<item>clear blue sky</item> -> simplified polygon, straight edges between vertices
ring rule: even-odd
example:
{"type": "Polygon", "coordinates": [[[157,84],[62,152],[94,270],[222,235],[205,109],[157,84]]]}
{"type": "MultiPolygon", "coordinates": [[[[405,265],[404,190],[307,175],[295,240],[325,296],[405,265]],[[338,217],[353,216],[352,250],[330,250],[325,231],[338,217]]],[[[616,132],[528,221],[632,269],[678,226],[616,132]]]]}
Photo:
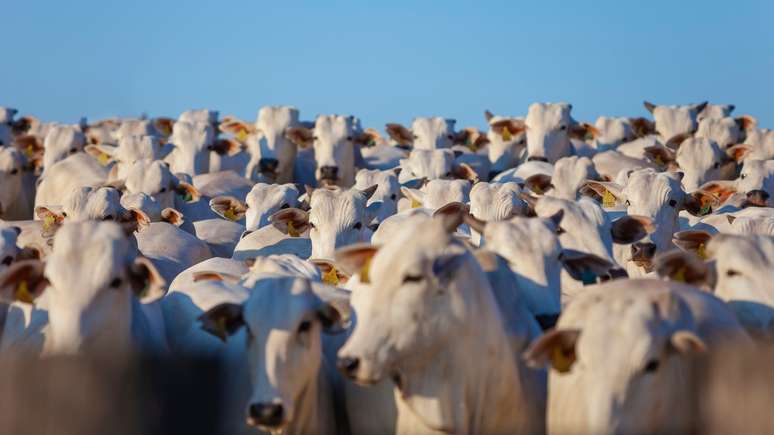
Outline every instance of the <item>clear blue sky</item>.
{"type": "Polygon", "coordinates": [[[376,6],[359,2],[293,2],[139,1],[6,1],[0,7],[5,38],[0,65],[0,103],[46,119],[73,122],[83,115],[93,119],[111,115],[173,115],[189,108],[207,107],[253,120],[260,105],[289,103],[300,108],[304,120],[322,113],[356,114],[369,126],[381,128],[385,122],[409,122],[413,116],[437,115],[456,118],[461,125],[483,125],[482,111],[522,115],[531,101],[567,101],[573,103],[575,119],[592,120],[599,115],[647,115],[641,100],[672,104],[704,101],[736,103],[738,113],[752,113],[762,126],[774,127],[774,1],[585,1],[481,2],[394,0],[376,6]]]}

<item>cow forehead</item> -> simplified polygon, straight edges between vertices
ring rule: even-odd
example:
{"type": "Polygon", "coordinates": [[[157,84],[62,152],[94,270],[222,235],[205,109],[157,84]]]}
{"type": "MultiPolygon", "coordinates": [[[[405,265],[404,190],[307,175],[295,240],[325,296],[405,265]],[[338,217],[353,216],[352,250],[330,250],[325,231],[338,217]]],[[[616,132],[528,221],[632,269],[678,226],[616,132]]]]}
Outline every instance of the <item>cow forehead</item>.
{"type": "Polygon", "coordinates": [[[320,300],[312,291],[309,282],[302,278],[283,276],[270,276],[256,281],[252,287],[250,298],[245,303],[243,316],[251,331],[254,335],[267,333],[273,329],[291,330],[303,316],[307,315],[319,305],[320,300]]]}
{"type": "Polygon", "coordinates": [[[144,191],[147,193],[155,193],[160,188],[169,185],[172,180],[172,175],[169,169],[164,163],[160,161],[141,160],[135,162],[132,166],[127,176],[126,185],[128,191],[134,193],[144,191]]]}
{"type": "Polygon", "coordinates": [[[713,162],[723,156],[722,153],[718,146],[712,141],[706,138],[690,138],[682,143],[678,149],[676,154],[676,158],[679,164],[681,161],[688,162],[713,162]]]}
{"type": "Polygon", "coordinates": [[[400,282],[401,274],[409,269],[412,273],[422,271],[427,261],[438,256],[448,246],[452,239],[449,233],[435,219],[414,217],[411,222],[416,224],[410,227],[406,226],[405,230],[396,232],[377,253],[373,259],[370,271],[374,282],[400,282]]]}
{"type": "Polygon", "coordinates": [[[738,268],[744,270],[754,270],[762,276],[766,276],[765,271],[770,271],[774,265],[774,237],[765,235],[743,235],[722,234],[711,239],[707,247],[708,251],[718,262],[718,266],[725,269],[738,268]]]}
{"type": "Polygon", "coordinates": [[[485,238],[488,244],[501,253],[530,251],[536,254],[541,253],[547,254],[560,250],[558,238],[553,230],[544,219],[514,217],[507,221],[498,221],[488,223],[485,230],[485,238]]]}
{"type": "Polygon", "coordinates": [[[153,222],[159,219],[161,215],[161,207],[154,197],[142,192],[137,193],[127,193],[121,196],[120,203],[125,209],[134,208],[143,211],[150,217],[153,222]]]}
{"type": "Polygon", "coordinates": [[[530,126],[534,127],[542,124],[547,125],[551,125],[569,121],[570,115],[570,105],[563,103],[533,103],[529,108],[526,119],[526,123],[530,126]]]}
{"type": "Polygon", "coordinates": [[[148,159],[153,160],[157,159],[160,155],[161,148],[158,142],[155,138],[146,135],[142,136],[132,135],[134,136],[126,136],[119,139],[118,150],[119,158],[124,161],[129,162],[142,159],[148,159]]]}
{"type": "Polygon", "coordinates": [[[0,147],[0,170],[4,171],[8,171],[15,168],[19,168],[22,163],[22,155],[17,149],[8,147],[0,147]]]}
{"type": "Polygon", "coordinates": [[[318,268],[311,263],[291,254],[281,254],[262,257],[257,257],[254,263],[243,279],[243,285],[247,287],[251,288],[261,279],[269,275],[299,277],[303,277],[312,281],[320,281],[320,272],[318,268]]]}
{"type": "Polygon", "coordinates": [[[256,126],[262,130],[280,130],[299,123],[299,112],[296,108],[288,106],[265,106],[259,110],[256,122],[256,126]]]}
{"type": "Polygon", "coordinates": [[[640,200],[644,203],[661,203],[669,200],[673,192],[682,190],[680,186],[679,181],[664,174],[647,169],[632,172],[629,176],[626,186],[624,188],[624,193],[627,199],[636,200],[640,200]]]}
{"type": "Polygon", "coordinates": [[[454,130],[454,122],[440,117],[418,117],[413,120],[412,125],[412,131],[416,134],[423,134],[433,136],[445,134],[454,130]]]}
{"type": "Polygon", "coordinates": [[[314,191],[310,202],[311,211],[311,215],[323,217],[327,219],[345,220],[349,218],[356,217],[362,214],[364,209],[364,198],[362,194],[349,190],[343,190],[336,188],[331,189],[325,188],[321,188],[314,191]]]}
{"type": "Polygon", "coordinates": [[[314,133],[319,139],[338,140],[350,135],[354,129],[354,119],[351,117],[336,115],[320,115],[316,120],[314,133]]]}
{"type": "Polygon", "coordinates": [[[172,142],[179,147],[187,147],[200,148],[211,142],[214,134],[213,130],[210,124],[198,122],[193,123],[184,121],[178,121],[173,124],[172,142]]]}
{"type": "Polygon", "coordinates": [[[298,189],[293,185],[284,185],[260,183],[255,185],[247,195],[246,198],[246,203],[250,206],[255,207],[262,203],[273,203],[285,200],[294,201],[298,198],[298,189]]]}

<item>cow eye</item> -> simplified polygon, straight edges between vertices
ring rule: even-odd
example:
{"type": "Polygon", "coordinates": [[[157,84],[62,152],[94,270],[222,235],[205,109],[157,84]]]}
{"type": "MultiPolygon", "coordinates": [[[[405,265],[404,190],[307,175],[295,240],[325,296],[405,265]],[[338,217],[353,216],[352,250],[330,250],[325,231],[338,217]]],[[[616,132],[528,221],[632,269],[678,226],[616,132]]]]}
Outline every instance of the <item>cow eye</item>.
{"type": "Polygon", "coordinates": [[[412,134],[413,139],[418,139],[418,136],[414,134],[413,136],[412,134]]]}
{"type": "Polygon", "coordinates": [[[308,224],[311,229],[316,229],[316,228],[315,224],[311,223],[310,221],[308,224]]]}
{"type": "Polygon", "coordinates": [[[2,260],[2,264],[8,266],[10,266],[13,261],[14,258],[11,256],[7,256],[2,260]]]}
{"type": "Polygon", "coordinates": [[[715,162],[713,166],[715,169],[719,168],[720,164],[719,162],[715,162]]]}
{"type": "Polygon", "coordinates": [[[740,179],[744,179],[746,178],[746,174],[741,174],[740,177],[740,179]]]}
{"type": "Polygon", "coordinates": [[[559,130],[566,130],[567,128],[567,126],[565,125],[563,125],[559,127],[559,130]]]}
{"type": "Polygon", "coordinates": [[[317,136],[313,136],[313,140],[317,141],[318,139],[318,137],[317,136]]]}
{"type": "Polygon", "coordinates": [[[67,217],[67,213],[66,212],[62,212],[62,216],[65,217],[67,217]]]}
{"type": "Polygon", "coordinates": [[[102,219],[106,221],[113,220],[113,216],[109,214],[107,215],[102,219]]]}
{"type": "Polygon", "coordinates": [[[425,278],[421,275],[405,275],[403,281],[404,283],[415,282],[420,282],[425,278]]]}
{"type": "Polygon", "coordinates": [[[672,199],[670,201],[669,199],[669,204],[671,207],[675,207],[677,203],[676,200],[672,199]]]}
{"type": "Polygon", "coordinates": [[[159,193],[165,193],[167,189],[164,187],[162,187],[159,191],[159,193]]]}
{"type": "Polygon", "coordinates": [[[299,324],[298,329],[298,333],[303,333],[307,332],[311,329],[312,323],[308,320],[304,320],[299,324]]]}
{"type": "Polygon", "coordinates": [[[741,275],[741,273],[735,270],[731,269],[730,269],[726,271],[726,276],[731,277],[741,275]]]}
{"type": "Polygon", "coordinates": [[[352,136],[347,136],[347,141],[351,141],[353,140],[352,136]]]}
{"type": "Polygon", "coordinates": [[[289,204],[285,203],[283,204],[282,204],[280,208],[282,209],[286,209],[289,208],[289,204]]]}
{"type": "Polygon", "coordinates": [[[519,141],[518,144],[523,145],[525,143],[525,139],[523,139],[519,141]]]}
{"type": "Polygon", "coordinates": [[[451,177],[452,173],[450,172],[448,172],[444,175],[447,177],[451,177]]]}
{"type": "Polygon", "coordinates": [[[116,277],[109,284],[111,288],[118,288],[121,286],[122,282],[121,278],[116,277]]]}
{"type": "Polygon", "coordinates": [[[396,194],[391,194],[390,197],[391,200],[396,200],[397,196],[396,194]]]}
{"type": "Polygon", "coordinates": [[[556,234],[559,235],[564,234],[566,232],[563,228],[559,227],[556,230],[556,234]]]}
{"type": "Polygon", "coordinates": [[[454,136],[453,138],[453,135],[449,134],[448,136],[447,134],[447,138],[450,140],[453,140],[454,136]]]}
{"type": "Polygon", "coordinates": [[[77,151],[77,149],[75,148],[71,148],[70,151],[70,153],[76,153],[77,151]]]}
{"type": "Polygon", "coordinates": [[[16,175],[18,173],[18,169],[16,168],[15,168],[10,171],[11,176],[12,175],[16,175]]]}
{"type": "Polygon", "coordinates": [[[358,222],[353,225],[353,227],[354,229],[359,230],[362,228],[362,223],[360,222],[358,222]]]}
{"type": "Polygon", "coordinates": [[[627,200],[626,199],[625,204],[627,207],[631,206],[631,204],[629,200],[627,200]]]}
{"type": "Polygon", "coordinates": [[[654,359],[655,360],[652,360],[648,361],[644,368],[644,372],[648,373],[652,373],[658,370],[658,369],[660,365],[659,361],[654,359]]]}

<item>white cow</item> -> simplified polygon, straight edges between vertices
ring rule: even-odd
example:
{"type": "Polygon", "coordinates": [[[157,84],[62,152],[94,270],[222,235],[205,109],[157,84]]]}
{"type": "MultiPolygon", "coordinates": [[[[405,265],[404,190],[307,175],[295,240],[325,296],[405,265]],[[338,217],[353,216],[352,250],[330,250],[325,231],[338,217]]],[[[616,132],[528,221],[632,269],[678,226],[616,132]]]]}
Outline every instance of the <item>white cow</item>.
{"type": "Polygon", "coordinates": [[[0,193],[0,218],[11,220],[17,220],[30,219],[32,216],[35,194],[34,176],[30,173],[25,156],[15,148],[9,147],[0,147],[0,193]]]}
{"type": "Polygon", "coordinates": [[[37,190],[34,203],[36,209],[40,206],[50,207],[55,206],[61,206],[66,195],[82,187],[97,187],[106,183],[108,176],[108,170],[92,157],[84,153],[77,153],[47,168],[45,173],[41,177],[37,190]]]}
{"type": "Polygon", "coordinates": [[[703,352],[722,338],[732,338],[746,343],[746,337],[739,324],[723,302],[709,294],[685,285],[654,280],[618,280],[587,289],[570,304],[561,316],[555,329],[540,337],[525,354],[526,359],[537,368],[550,363],[547,425],[549,434],[583,433],[610,434],[683,433],[690,427],[691,417],[688,412],[681,412],[692,391],[686,381],[689,376],[687,358],[703,352]]]}
{"type": "Polygon", "coordinates": [[[491,171],[488,178],[491,179],[500,173],[516,166],[523,160],[523,156],[526,151],[526,127],[524,123],[524,118],[519,118],[496,116],[486,111],[485,116],[489,125],[489,129],[486,136],[487,142],[487,153],[491,166],[491,171]]]}
{"type": "Polygon", "coordinates": [[[173,146],[173,150],[163,159],[168,162],[173,173],[185,173],[192,176],[208,172],[210,164],[210,151],[214,148],[215,138],[215,133],[210,123],[192,123],[178,120],[174,125],[169,141],[173,146]]]}
{"type": "Polygon", "coordinates": [[[469,200],[469,195],[471,188],[470,182],[466,180],[431,180],[419,189],[414,189],[402,186],[401,190],[405,197],[410,200],[410,208],[419,207],[423,207],[428,209],[434,211],[447,204],[454,202],[467,203],[469,200]]]}
{"type": "Polygon", "coordinates": [[[282,209],[298,207],[300,194],[297,187],[293,184],[273,184],[259,183],[254,185],[245,198],[244,202],[232,196],[217,196],[210,201],[210,205],[214,212],[226,219],[234,221],[245,220],[245,235],[264,227],[270,223],[269,219],[273,214],[282,209]]]}
{"type": "Polygon", "coordinates": [[[453,239],[451,233],[458,222],[449,224],[445,219],[433,219],[407,229],[382,247],[368,263],[367,277],[377,291],[354,291],[351,300],[357,318],[353,333],[338,354],[340,370],[359,384],[371,385],[388,378],[392,379],[398,410],[397,434],[432,433],[530,433],[542,431],[544,414],[539,381],[541,373],[529,371],[513,354],[503,319],[485,274],[471,253],[453,239]]]}
{"type": "Polygon", "coordinates": [[[43,147],[44,145],[43,165],[44,171],[48,169],[58,162],[64,159],[68,156],[83,150],[86,140],[80,126],[74,125],[66,125],[56,124],[48,132],[45,137],[43,147]]]}
{"type": "Polygon", "coordinates": [[[389,136],[397,143],[403,145],[409,145],[415,149],[432,150],[432,149],[451,148],[451,146],[459,141],[460,135],[454,131],[456,120],[437,117],[418,117],[413,120],[410,130],[400,124],[391,123],[386,125],[385,129],[389,136]]]}
{"type": "Polygon", "coordinates": [[[362,169],[357,172],[355,179],[355,189],[363,191],[373,186],[378,186],[367,202],[367,206],[377,207],[373,204],[380,204],[374,216],[374,219],[368,224],[372,228],[376,228],[383,221],[397,212],[398,206],[398,199],[401,194],[400,188],[401,188],[394,170],[380,170],[362,169]]]}
{"type": "MultiPolygon", "coordinates": [[[[529,209],[528,204],[520,198],[521,190],[517,184],[512,182],[504,183],[492,183],[480,182],[473,185],[470,191],[470,207],[469,211],[472,216],[482,221],[487,222],[506,220],[514,216],[522,216],[526,215],[529,209]]],[[[481,234],[476,231],[471,231],[472,242],[476,245],[480,245],[481,234]]]]}
{"type": "Polygon", "coordinates": [[[562,157],[574,154],[568,133],[573,121],[570,114],[573,105],[566,103],[533,103],[529,108],[525,123],[527,130],[527,160],[540,160],[553,163],[562,157]]]}
{"type": "Polygon", "coordinates": [[[88,145],[84,149],[101,163],[106,166],[113,162],[110,173],[110,180],[121,180],[126,179],[131,168],[134,163],[141,160],[148,160],[152,161],[161,159],[163,156],[162,146],[157,137],[147,136],[125,136],[120,139],[117,146],[113,146],[104,144],[88,145]]]}

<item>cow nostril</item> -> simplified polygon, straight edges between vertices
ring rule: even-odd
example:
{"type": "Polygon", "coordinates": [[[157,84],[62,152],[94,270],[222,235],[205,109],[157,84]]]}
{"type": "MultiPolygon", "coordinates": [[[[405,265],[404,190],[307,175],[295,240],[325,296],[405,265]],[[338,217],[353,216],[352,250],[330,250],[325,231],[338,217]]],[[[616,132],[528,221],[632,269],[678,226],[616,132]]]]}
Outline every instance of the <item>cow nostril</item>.
{"type": "Polygon", "coordinates": [[[632,258],[635,260],[649,260],[653,258],[655,254],[656,250],[656,246],[654,243],[646,242],[644,243],[635,243],[631,245],[632,258]]]}
{"type": "Polygon", "coordinates": [[[6,266],[10,266],[13,261],[13,257],[11,256],[6,256],[2,261],[1,263],[6,266]]]}
{"type": "Polygon", "coordinates": [[[355,357],[343,357],[338,359],[337,364],[338,369],[343,373],[348,376],[352,377],[358,368],[359,366],[359,358],[355,357]]]}
{"type": "Polygon", "coordinates": [[[249,406],[249,414],[250,420],[261,426],[275,427],[281,425],[284,419],[284,410],[282,404],[270,403],[256,403],[249,406]]]}
{"type": "Polygon", "coordinates": [[[320,168],[321,179],[329,179],[333,180],[337,179],[338,175],[338,167],[332,166],[324,166],[320,168]]]}
{"type": "Polygon", "coordinates": [[[548,162],[548,159],[545,157],[533,156],[529,156],[531,157],[528,157],[527,161],[537,161],[548,162]]]}
{"type": "Polygon", "coordinates": [[[277,170],[278,164],[278,160],[271,158],[261,158],[259,161],[259,168],[261,172],[273,172],[277,170]]]}

